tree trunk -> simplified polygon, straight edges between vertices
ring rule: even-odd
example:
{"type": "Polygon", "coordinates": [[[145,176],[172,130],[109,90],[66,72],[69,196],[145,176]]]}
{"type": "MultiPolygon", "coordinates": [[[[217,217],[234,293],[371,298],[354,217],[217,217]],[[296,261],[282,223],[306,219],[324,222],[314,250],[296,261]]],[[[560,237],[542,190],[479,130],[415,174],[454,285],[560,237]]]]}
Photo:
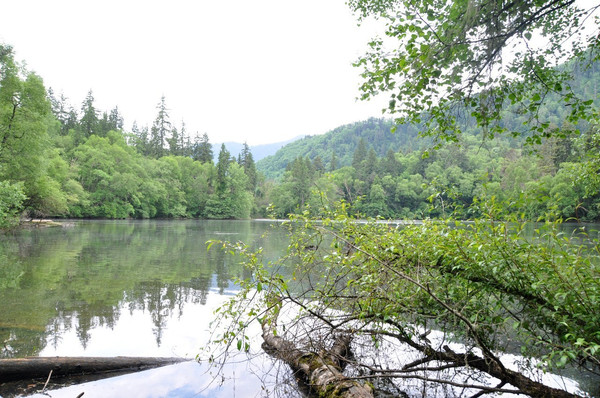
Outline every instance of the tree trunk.
{"type": "Polygon", "coordinates": [[[189,359],[177,358],[151,357],[26,357],[28,358],[10,359],[6,359],[0,360],[0,383],[10,381],[41,378],[46,378],[52,370],[52,375],[58,377],[87,374],[102,373],[114,371],[129,370],[134,371],[167,365],[185,361],[189,359]]]}
{"type": "Polygon", "coordinates": [[[331,349],[325,352],[316,353],[299,349],[295,344],[276,335],[276,319],[270,323],[266,321],[262,322],[263,349],[270,355],[285,362],[289,365],[296,376],[306,383],[309,388],[319,397],[360,398],[373,398],[373,392],[371,388],[346,377],[342,374],[344,360],[350,352],[351,336],[343,335],[337,337],[331,349]]]}

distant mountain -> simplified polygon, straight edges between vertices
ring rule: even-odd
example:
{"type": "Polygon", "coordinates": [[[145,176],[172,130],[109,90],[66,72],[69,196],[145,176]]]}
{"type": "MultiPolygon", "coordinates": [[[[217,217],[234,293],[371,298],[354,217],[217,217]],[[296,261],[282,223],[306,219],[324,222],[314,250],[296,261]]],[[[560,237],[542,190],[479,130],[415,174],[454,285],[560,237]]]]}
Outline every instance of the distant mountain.
{"type": "MultiPolygon", "coordinates": [[[[273,155],[281,148],[288,144],[301,138],[301,136],[298,136],[291,139],[284,141],[274,143],[251,146],[250,147],[251,152],[256,163],[257,162],[266,157],[273,155]]],[[[243,146],[243,143],[231,142],[225,142],[224,144],[231,155],[237,157],[242,150],[243,146]]],[[[221,146],[221,143],[212,144],[212,146],[214,157],[214,161],[217,162],[221,146]]]]}
{"type": "Polygon", "coordinates": [[[417,141],[417,130],[410,126],[397,126],[396,133],[391,133],[391,129],[394,124],[391,120],[372,118],[364,121],[342,126],[322,135],[308,136],[290,143],[280,149],[276,153],[257,162],[257,169],[270,179],[277,179],[282,176],[288,163],[300,156],[308,156],[312,161],[316,156],[320,157],[327,170],[331,167],[332,154],[335,153],[336,163],[337,168],[350,165],[355,150],[361,138],[364,139],[367,149],[372,148],[378,156],[384,156],[389,149],[395,151],[411,151],[419,148],[423,145],[423,141],[417,141]]]}

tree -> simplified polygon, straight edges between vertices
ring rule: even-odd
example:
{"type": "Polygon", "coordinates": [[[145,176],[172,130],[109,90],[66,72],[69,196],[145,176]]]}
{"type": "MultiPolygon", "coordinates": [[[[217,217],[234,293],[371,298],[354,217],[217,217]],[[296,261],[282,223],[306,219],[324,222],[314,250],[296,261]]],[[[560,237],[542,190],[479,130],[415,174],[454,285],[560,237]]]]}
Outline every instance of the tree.
{"type": "Polygon", "coordinates": [[[349,0],[349,6],[362,18],[373,16],[386,21],[386,36],[398,46],[390,48],[387,41],[379,38],[370,42],[370,50],[355,64],[363,69],[362,99],[367,99],[383,92],[391,94],[387,111],[397,117],[397,123],[409,122],[422,125],[422,135],[442,140],[455,140],[466,124],[460,122],[461,115],[468,115],[489,138],[506,131],[515,135],[528,134],[527,143],[540,143],[541,137],[557,134],[548,128],[550,123],[540,112],[546,103],[557,96],[568,109],[567,121],[572,123],[593,118],[592,99],[576,94],[571,84],[573,70],[587,68],[597,60],[600,41],[597,36],[579,36],[584,24],[598,24],[590,18],[598,8],[598,4],[586,5],[570,0],[554,0],[507,2],[490,0],[454,1],[411,0],[400,3],[392,0],[349,0]],[[525,129],[507,128],[502,120],[508,107],[527,116],[525,129]]]}
{"type": "Polygon", "coordinates": [[[397,161],[393,150],[389,149],[386,153],[385,159],[382,160],[381,164],[381,168],[383,173],[392,175],[398,173],[398,167],[399,165],[397,161]]]}
{"type": "Polygon", "coordinates": [[[317,156],[315,156],[312,163],[313,163],[313,169],[319,174],[323,173],[325,169],[325,167],[321,158],[318,154],[317,156]]]}
{"type": "Polygon", "coordinates": [[[181,174],[181,184],[185,197],[186,209],[188,216],[195,217],[202,217],[204,214],[206,203],[211,193],[210,180],[214,173],[214,166],[209,163],[202,163],[195,161],[188,157],[177,157],[181,174]]]}
{"type": "Polygon", "coordinates": [[[102,116],[98,121],[98,126],[95,134],[101,137],[105,137],[107,133],[111,130],[109,123],[108,114],[107,112],[102,112],[102,116]]]}
{"type": "Polygon", "coordinates": [[[361,138],[354,152],[352,160],[352,167],[356,170],[360,170],[363,166],[363,162],[366,160],[367,156],[367,149],[366,144],[363,138],[361,138]]]}
{"type": "Polygon", "coordinates": [[[222,194],[226,192],[227,184],[227,176],[229,168],[229,164],[231,163],[231,157],[230,152],[226,148],[224,143],[222,143],[218,158],[217,167],[216,181],[215,190],[218,194],[222,194]]]}
{"type": "Polygon", "coordinates": [[[88,138],[92,135],[99,133],[99,125],[98,112],[94,105],[94,99],[93,95],[92,90],[89,90],[87,95],[81,106],[81,118],[79,122],[79,125],[84,138],[88,138]]]}
{"type": "Polygon", "coordinates": [[[213,153],[212,146],[209,141],[208,135],[205,132],[200,139],[197,135],[194,145],[192,156],[193,159],[202,163],[213,163],[213,153]]]}
{"type": "MultiPolygon", "coordinates": [[[[50,126],[55,124],[51,111],[51,105],[48,100],[46,90],[40,77],[24,68],[18,66],[13,57],[12,47],[0,45],[0,181],[8,181],[10,187],[15,187],[18,182],[22,183],[22,193],[27,197],[22,201],[23,208],[33,215],[58,214],[65,210],[65,198],[59,187],[59,184],[48,175],[47,171],[50,139],[48,132],[50,126]]],[[[5,192],[14,191],[13,188],[6,188],[5,192]]]]}
{"type": "Polygon", "coordinates": [[[150,130],[150,137],[149,141],[150,151],[150,155],[156,158],[160,158],[166,154],[166,148],[167,140],[170,136],[172,129],[164,94],[157,106],[158,113],[154,122],[150,130]]]}
{"type": "Polygon", "coordinates": [[[135,120],[132,126],[133,143],[133,147],[137,150],[137,152],[145,156],[149,156],[150,152],[150,148],[148,127],[146,126],[139,128],[135,120]]]}
{"type": "Polygon", "coordinates": [[[68,99],[62,93],[58,99],[50,87],[48,90],[48,96],[54,117],[61,123],[60,134],[64,136],[68,134],[71,129],[76,129],[78,122],[78,118],[76,112],[72,106],[68,103],[68,99]]]}
{"type": "Polygon", "coordinates": [[[185,123],[182,119],[181,123],[181,127],[179,131],[177,144],[178,150],[178,155],[181,156],[191,156],[191,152],[190,154],[191,149],[188,144],[189,142],[189,137],[187,136],[187,132],[185,123]]]}
{"type": "Polygon", "coordinates": [[[171,137],[167,138],[166,140],[168,144],[168,152],[169,154],[174,156],[178,156],[181,154],[180,139],[180,134],[177,128],[173,127],[171,131],[171,137]]]}
{"type": "Polygon", "coordinates": [[[205,211],[204,215],[208,218],[221,219],[248,218],[252,207],[252,197],[251,193],[247,191],[248,178],[245,174],[243,169],[237,162],[233,161],[229,158],[229,152],[225,149],[223,144],[221,150],[217,167],[217,188],[206,203],[205,211]],[[221,182],[219,177],[221,167],[228,167],[226,172],[221,182]]]}
{"type": "Polygon", "coordinates": [[[257,175],[256,166],[250,149],[247,143],[244,142],[242,150],[239,155],[239,159],[238,163],[243,167],[244,172],[248,178],[248,183],[247,190],[253,194],[256,189],[257,183],[257,175]]]}
{"type": "Polygon", "coordinates": [[[25,201],[26,197],[23,191],[23,185],[21,182],[12,184],[7,181],[0,181],[0,229],[4,229],[9,228],[18,224],[20,220],[21,213],[23,209],[23,202],[25,201]]]}
{"type": "Polygon", "coordinates": [[[337,161],[337,157],[334,150],[332,152],[329,164],[329,172],[331,172],[335,171],[338,167],[337,161]]]}
{"type": "Polygon", "coordinates": [[[120,113],[117,105],[110,112],[109,116],[108,117],[108,122],[109,130],[122,131],[124,126],[124,121],[123,117],[120,113]]]}
{"type": "Polygon", "coordinates": [[[290,169],[289,180],[291,183],[291,191],[296,199],[298,208],[303,208],[306,203],[307,203],[310,193],[311,184],[313,183],[314,171],[312,167],[312,163],[308,157],[298,157],[293,162],[290,169]]]}
{"type": "Polygon", "coordinates": [[[89,194],[88,200],[84,203],[75,203],[71,212],[85,217],[128,218],[140,213],[143,205],[150,193],[142,186],[147,178],[147,172],[140,163],[140,157],[133,148],[127,146],[123,137],[120,133],[112,131],[105,137],[93,136],[73,151],[77,163],[78,179],[89,194]]]}

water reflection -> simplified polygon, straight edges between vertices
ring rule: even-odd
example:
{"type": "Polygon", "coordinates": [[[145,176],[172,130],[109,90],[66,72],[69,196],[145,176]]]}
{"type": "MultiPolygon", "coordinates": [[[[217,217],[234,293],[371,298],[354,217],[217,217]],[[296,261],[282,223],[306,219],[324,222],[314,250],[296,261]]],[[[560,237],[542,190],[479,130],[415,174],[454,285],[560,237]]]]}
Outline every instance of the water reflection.
{"type": "MultiPolygon", "coordinates": [[[[141,398],[176,397],[180,398],[195,397],[225,398],[234,397],[259,397],[263,387],[271,389],[277,381],[261,379],[252,375],[256,370],[248,363],[226,366],[223,370],[223,378],[215,379],[207,372],[207,368],[194,362],[189,362],[146,371],[72,386],[49,392],[52,398],[73,398],[83,392],[85,398],[102,397],[132,397],[141,398]]],[[[292,398],[300,396],[292,390],[286,389],[286,396],[292,398]]],[[[49,395],[37,394],[31,397],[44,398],[49,395]]]]}
{"type": "MultiPolygon", "coordinates": [[[[132,350],[120,352],[120,340],[127,339],[116,333],[100,337],[106,331],[120,330],[129,335],[143,335],[142,327],[151,332],[153,341],[148,347],[162,347],[169,331],[181,320],[194,313],[196,307],[206,306],[211,295],[222,295],[234,288],[232,280],[247,276],[239,261],[217,249],[207,252],[205,242],[225,233],[228,240],[240,240],[255,246],[266,246],[268,252],[277,253],[283,250],[285,237],[280,234],[265,240],[260,237],[271,227],[268,222],[237,221],[77,221],[73,228],[53,228],[22,231],[14,235],[3,236],[0,245],[0,300],[3,304],[0,313],[0,357],[19,357],[35,355],[72,355],[70,347],[77,347],[78,354],[93,355],[92,348],[100,344],[105,345],[100,355],[133,355],[132,350]],[[98,342],[99,338],[110,338],[110,343],[98,342]]],[[[205,322],[211,318],[212,306],[208,313],[194,314],[205,322]]],[[[147,348],[139,355],[156,355],[147,348]]],[[[137,341],[132,341],[132,346],[138,346],[137,341]]],[[[202,343],[196,340],[196,348],[202,343]]]]}
{"type": "MultiPolygon", "coordinates": [[[[205,242],[210,239],[241,240],[251,245],[264,247],[264,252],[273,257],[284,251],[287,241],[282,231],[272,231],[268,240],[260,237],[271,228],[269,223],[246,221],[188,221],[76,221],[74,227],[31,230],[0,238],[0,341],[0,357],[49,356],[110,356],[117,355],[194,357],[208,340],[213,310],[235,292],[234,278],[249,276],[237,259],[226,255],[219,250],[206,251],[205,242]]],[[[231,382],[224,389],[212,384],[212,378],[205,375],[206,369],[193,362],[100,382],[85,387],[85,396],[256,396],[262,386],[262,379],[248,375],[247,370],[230,365],[231,382]]],[[[52,396],[76,396],[82,391],[79,385],[53,393],[52,396]]],[[[269,375],[268,371],[254,373],[269,375]]]]}
{"type": "Polygon", "coordinates": [[[157,306],[161,298],[166,298],[168,289],[164,288],[156,292],[157,296],[150,294],[135,301],[123,300],[121,305],[114,310],[119,316],[111,323],[102,323],[103,317],[93,318],[93,324],[87,330],[87,337],[83,340],[79,327],[72,327],[73,323],[77,325],[79,321],[76,317],[71,319],[71,324],[58,324],[59,333],[51,333],[44,349],[39,352],[39,356],[52,356],[56,355],[71,356],[110,356],[114,355],[135,356],[175,356],[193,358],[207,341],[211,331],[209,326],[215,308],[225,302],[230,296],[219,295],[217,289],[208,290],[206,304],[201,304],[190,295],[178,301],[177,297],[182,297],[180,293],[164,301],[162,305],[157,306]]]}

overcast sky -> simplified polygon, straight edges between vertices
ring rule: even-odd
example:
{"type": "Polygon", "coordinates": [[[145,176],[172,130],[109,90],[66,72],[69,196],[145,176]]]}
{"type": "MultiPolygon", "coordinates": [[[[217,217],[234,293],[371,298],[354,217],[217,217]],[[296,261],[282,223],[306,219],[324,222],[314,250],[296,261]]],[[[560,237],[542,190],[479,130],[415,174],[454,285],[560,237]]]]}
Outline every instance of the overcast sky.
{"type": "Polygon", "coordinates": [[[300,135],[324,133],[340,125],[381,115],[382,103],[356,101],[361,71],[351,65],[365,49],[373,28],[359,27],[343,0],[172,0],[168,1],[108,0],[20,0],[3,3],[0,15],[0,41],[13,46],[18,60],[23,60],[57,93],[63,93],[77,110],[89,90],[93,90],[97,109],[104,111],[118,106],[128,129],[135,119],[139,125],[151,125],[161,96],[165,96],[172,120],[178,128],[183,118],[189,134],[208,132],[211,142],[246,141],[252,145],[280,141],[300,135]]]}

